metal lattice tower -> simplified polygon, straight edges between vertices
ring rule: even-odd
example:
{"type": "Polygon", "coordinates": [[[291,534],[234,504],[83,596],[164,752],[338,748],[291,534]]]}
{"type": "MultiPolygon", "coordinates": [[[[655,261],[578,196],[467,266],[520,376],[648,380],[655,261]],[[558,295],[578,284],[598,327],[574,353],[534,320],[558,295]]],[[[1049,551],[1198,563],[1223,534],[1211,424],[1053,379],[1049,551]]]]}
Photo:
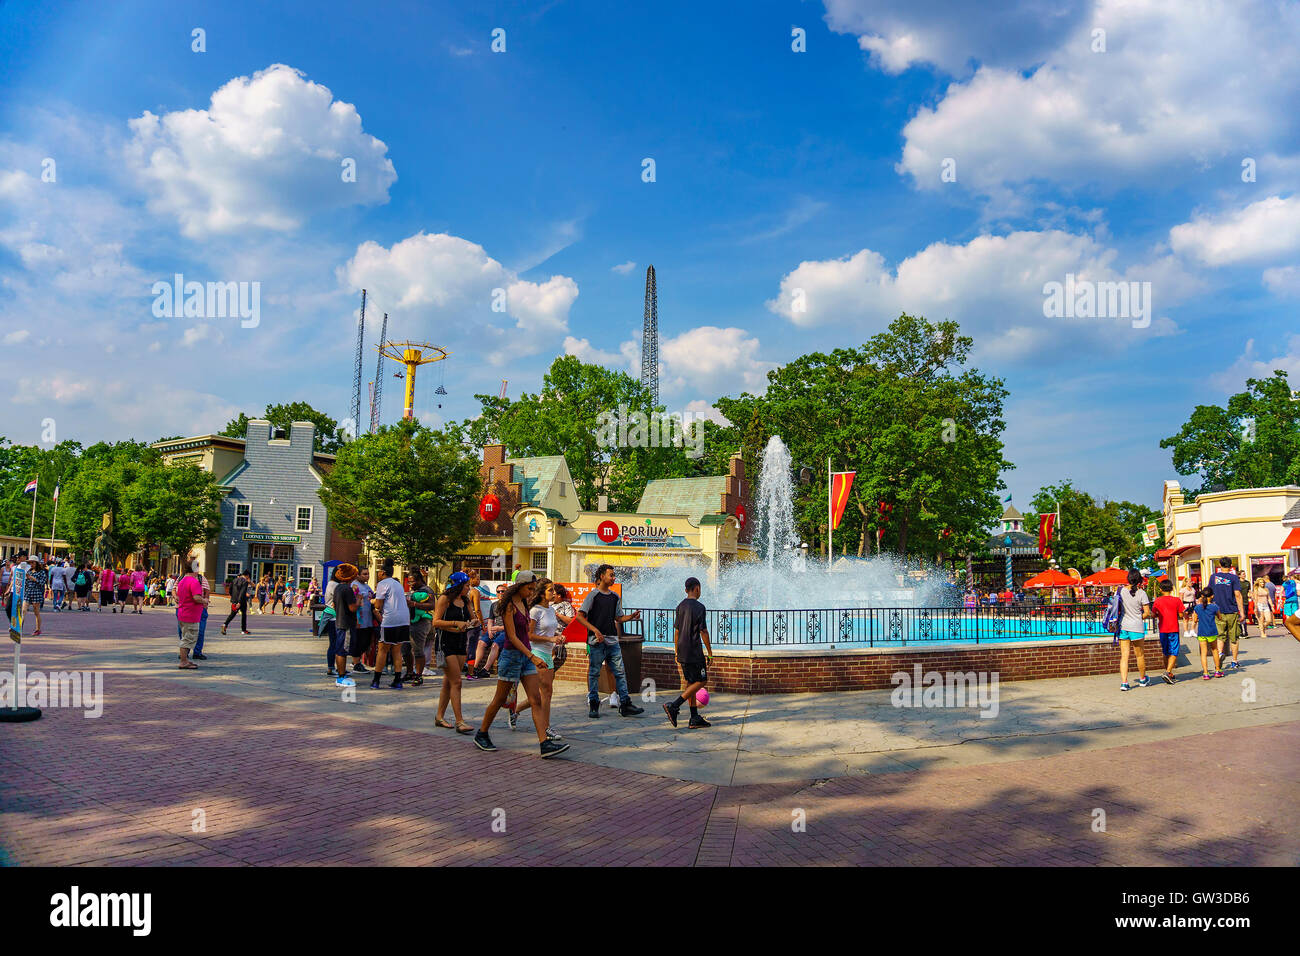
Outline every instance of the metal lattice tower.
{"type": "Polygon", "coordinates": [[[360,434],[360,418],[362,405],[363,349],[366,299],[367,291],[363,289],[360,315],[358,323],[354,362],[354,382],[352,406],[353,438],[360,434]]]}
{"type": "Polygon", "coordinates": [[[647,270],[643,326],[641,377],[641,386],[650,394],[653,406],[659,405],[658,327],[656,278],[654,266],[650,265],[647,270]]]}
{"type": "Polygon", "coordinates": [[[382,411],[383,365],[384,359],[383,346],[386,341],[386,335],[388,315],[384,312],[381,328],[379,352],[371,402],[370,433],[375,433],[379,427],[382,411]]]}

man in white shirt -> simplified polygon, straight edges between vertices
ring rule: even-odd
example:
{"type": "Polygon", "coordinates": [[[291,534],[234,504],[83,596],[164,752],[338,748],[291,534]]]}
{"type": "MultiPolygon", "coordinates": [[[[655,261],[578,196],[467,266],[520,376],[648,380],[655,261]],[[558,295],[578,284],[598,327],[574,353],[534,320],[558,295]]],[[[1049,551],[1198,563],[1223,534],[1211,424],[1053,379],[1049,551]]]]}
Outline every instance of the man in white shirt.
{"type": "Polygon", "coordinates": [[[402,644],[410,644],[410,614],[405,591],[400,581],[393,577],[394,563],[390,557],[382,562],[380,577],[372,602],[379,631],[379,639],[374,674],[370,688],[378,690],[389,652],[393,653],[394,669],[394,678],[389,687],[402,690],[403,684],[401,679],[403,668],[402,644]]]}

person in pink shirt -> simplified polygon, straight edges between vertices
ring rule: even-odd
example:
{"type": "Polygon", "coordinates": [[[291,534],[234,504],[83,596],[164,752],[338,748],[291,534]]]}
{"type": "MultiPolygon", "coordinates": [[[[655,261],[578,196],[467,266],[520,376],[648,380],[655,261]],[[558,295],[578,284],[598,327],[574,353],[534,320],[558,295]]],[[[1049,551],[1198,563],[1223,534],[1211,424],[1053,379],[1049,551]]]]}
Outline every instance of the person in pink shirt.
{"type": "Polygon", "coordinates": [[[144,602],[147,574],[145,568],[141,567],[134,570],[131,575],[131,587],[133,608],[132,613],[142,614],[144,602]]]}
{"type": "Polygon", "coordinates": [[[111,606],[113,602],[113,588],[115,576],[111,566],[105,566],[100,573],[99,580],[100,597],[98,610],[101,611],[104,606],[111,606]]]}
{"type": "Polygon", "coordinates": [[[197,669],[198,665],[191,660],[189,655],[198,641],[200,622],[208,602],[203,583],[192,565],[187,565],[185,574],[178,583],[176,588],[177,604],[177,619],[180,625],[179,669],[197,669]]]}

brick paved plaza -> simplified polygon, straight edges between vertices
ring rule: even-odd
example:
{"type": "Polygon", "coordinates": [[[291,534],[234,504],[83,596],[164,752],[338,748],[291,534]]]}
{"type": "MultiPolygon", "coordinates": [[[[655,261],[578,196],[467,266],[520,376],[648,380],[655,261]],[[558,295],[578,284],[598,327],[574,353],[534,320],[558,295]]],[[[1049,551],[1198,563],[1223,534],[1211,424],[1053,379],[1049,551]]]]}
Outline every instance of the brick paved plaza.
{"type": "MultiPolygon", "coordinates": [[[[969,712],[894,709],[887,691],[743,698],[719,693],[706,712],[716,726],[706,732],[673,731],[653,703],[643,718],[587,720],[580,686],[558,683],[553,722],[573,745],[565,759],[541,761],[527,716],[512,735],[502,714],[492,732],[499,752],[480,754],[468,739],[432,727],[438,680],[399,692],[358,687],[356,703],[344,703],[323,670],[324,641],[310,636],[305,619],[252,617],[252,638],[223,637],[210,621],[206,665],[196,673],[176,670],[173,613],[159,609],[140,617],[75,612],[47,616],[45,634],[25,639],[23,664],[34,670],[103,669],[104,714],[87,720],[79,710],[50,707],[35,724],[0,724],[0,861],[11,865],[136,864],[580,864],[756,865],[771,864],[1295,865],[1300,852],[1292,800],[1300,777],[1300,646],[1280,631],[1244,642],[1242,674],[1206,683],[1191,680],[1119,694],[1117,676],[1003,684],[999,716],[989,721],[969,712]],[[1240,702],[1245,677],[1254,681],[1254,702],[1240,702]]],[[[466,719],[477,723],[493,681],[466,684],[466,719]]]]}

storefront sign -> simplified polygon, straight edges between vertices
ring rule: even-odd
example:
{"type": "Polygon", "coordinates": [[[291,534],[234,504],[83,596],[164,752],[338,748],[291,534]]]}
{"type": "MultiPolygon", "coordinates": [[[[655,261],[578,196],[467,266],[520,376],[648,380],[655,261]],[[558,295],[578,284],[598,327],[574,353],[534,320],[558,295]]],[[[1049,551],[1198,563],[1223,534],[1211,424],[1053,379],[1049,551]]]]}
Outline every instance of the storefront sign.
{"type": "Polygon", "coordinates": [[[619,526],[612,521],[607,520],[600,523],[596,531],[598,538],[605,543],[611,543],[619,537],[620,533],[619,526]]]}
{"type": "Polygon", "coordinates": [[[295,534],[284,534],[262,533],[244,532],[242,536],[243,541],[299,543],[301,539],[299,535],[295,534]]]}

